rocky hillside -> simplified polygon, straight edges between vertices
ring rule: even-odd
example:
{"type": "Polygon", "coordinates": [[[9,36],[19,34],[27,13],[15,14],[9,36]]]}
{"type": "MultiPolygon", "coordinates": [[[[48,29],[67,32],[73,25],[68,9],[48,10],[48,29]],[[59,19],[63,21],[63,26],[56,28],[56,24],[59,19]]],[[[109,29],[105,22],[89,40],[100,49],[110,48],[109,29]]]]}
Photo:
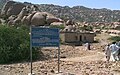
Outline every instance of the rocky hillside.
{"type": "Polygon", "coordinates": [[[11,1],[9,0],[0,0],[0,10],[2,8],[4,4],[8,1],[11,1]]]}
{"type": "Polygon", "coordinates": [[[112,10],[104,8],[102,9],[93,9],[82,6],[78,6],[70,7],[66,6],[62,7],[62,6],[55,5],[49,4],[51,5],[45,4],[41,4],[43,5],[38,5],[40,10],[42,11],[46,11],[51,13],[57,16],[58,17],[65,19],[69,19],[68,18],[76,21],[80,21],[85,22],[83,21],[92,22],[97,22],[95,21],[100,22],[105,22],[118,21],[120,18],[120,10],[112,10]]]}
{"type": "MultiPolygon", "coordinates": [[[[35,4],[39,7],[40,11],[45,11],[51,13],[57,17],[58,17],[65,20],[70,19],[77,21],[85,22],[83,21],[90,22],[115,22],[119,20],[120,18],[120,10],[112,10],[104,8],[102,9],[93,9],[82,6],[76,6],[72,7],[66,6],[61,6],[50,4],[35,4]]],[[[9,0],[0,0],[0,7],[7,1],[9,0]]],[[[24,4],[30,5],[33,3],[24,2],[24,4]]]]}

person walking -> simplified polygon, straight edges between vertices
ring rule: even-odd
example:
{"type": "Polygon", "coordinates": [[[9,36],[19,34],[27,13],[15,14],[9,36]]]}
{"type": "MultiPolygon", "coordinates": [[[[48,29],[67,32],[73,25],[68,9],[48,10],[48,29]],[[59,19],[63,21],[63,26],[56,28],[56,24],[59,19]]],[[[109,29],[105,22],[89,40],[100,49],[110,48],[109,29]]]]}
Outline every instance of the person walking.
{"type": "Polygon", "coordinates": [[[91,50],[90,45],[90,43],[88,42],[85,44],[86,50],[91,50]]]}
{"type": "Polygon", "coordinates": [[[111,55],[112,61],[116,61],[119,60],[118,57],[118,52],[120,48],[120,46],[119,48],[116,44],[116,42],[112,42],[112,43],[109,47],[109,48],[111,51],[111,55]]]}
{"type": "Polygon", "coordinates": [[[110,45],[108,45],[110,44],[106,45],[105,50],[106,58],[107,62],[109,62],[111,54],[111,52],[109,48],[110,45]]]}

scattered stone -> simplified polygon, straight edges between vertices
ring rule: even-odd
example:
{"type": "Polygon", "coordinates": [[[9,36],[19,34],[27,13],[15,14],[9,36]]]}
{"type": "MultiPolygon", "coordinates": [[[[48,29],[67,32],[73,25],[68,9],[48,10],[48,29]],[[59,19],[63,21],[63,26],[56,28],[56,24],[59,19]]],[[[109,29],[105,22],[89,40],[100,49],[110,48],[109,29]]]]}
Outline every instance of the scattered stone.
{"type": "Polygon", "coordinates": [[[54,73],[55,73],[55,71],[53,69],[49,72],[54,73]]]}
{"type": "Polygon", "coordinates": [[[61,58],[66,58],[66,56],[61,56],[61,58]]]}
{"type": "Polygon", "coordinates": [[[68,75],[74,75],[76,74],[68,73],[68,75]]]}
{"type": "Polygon", "coordinates": [[[45,68],[43,65],[40,67],[41,69],[45,68]]]}

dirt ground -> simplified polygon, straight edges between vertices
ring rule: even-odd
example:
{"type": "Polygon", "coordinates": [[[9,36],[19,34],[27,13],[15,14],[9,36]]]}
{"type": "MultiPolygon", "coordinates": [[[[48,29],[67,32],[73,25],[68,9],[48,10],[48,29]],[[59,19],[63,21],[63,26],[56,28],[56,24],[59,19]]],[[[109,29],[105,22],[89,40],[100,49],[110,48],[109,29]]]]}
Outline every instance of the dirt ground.
{"type": "MultiPolygon", "coordinates": [[[[119,61],[115,62],[110,61],[109,63],[107,62],[106,62],[104,50],[104,45],[110,42],[110,41],[107,40],[108,37],[110,37],[110,35],[101,33],[103,34],[98,34],[95,38],[95,40],[99,40],[99,43],[92,43],[91,46],[91,50],[85,50],[84,47],[85,49],[84,45],[82,46],[76,46],[61,45],[60,47],[61,53],[60,58],[61,56],[60,63],[60,69],[61,73],[58,74],[56,73],[58,69],[56,54],[57,56],[57,48],[43,48],[42,51],[46,57],[50,58],[49,59],[42,61],[37,61],[33,62],[33,71],[35,74],[36,75],[120,75],[120,63],[119,61]]],[[[0,65],[0,75],[28,75],[29,72],[30,74],[30,63],[28,62],[23,62],[25,63],[20,63],[4,65],[0,65]]]]}

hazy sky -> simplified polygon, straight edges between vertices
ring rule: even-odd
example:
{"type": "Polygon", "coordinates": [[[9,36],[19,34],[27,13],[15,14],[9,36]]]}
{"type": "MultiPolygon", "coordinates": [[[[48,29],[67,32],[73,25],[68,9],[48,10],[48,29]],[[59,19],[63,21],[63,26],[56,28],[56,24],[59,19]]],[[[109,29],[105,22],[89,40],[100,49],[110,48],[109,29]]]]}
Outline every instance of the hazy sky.
{"type": "Polygon", "coordinates": [[[70,6],[70,7],[79,5],[82,6],[88,7],[91,8],[106,8],[114,10],[120,10],[120,0],[13,0],[15,1],[24,2],[28,2],[36,4],[53,4],[63,6],[70,6]]]}

